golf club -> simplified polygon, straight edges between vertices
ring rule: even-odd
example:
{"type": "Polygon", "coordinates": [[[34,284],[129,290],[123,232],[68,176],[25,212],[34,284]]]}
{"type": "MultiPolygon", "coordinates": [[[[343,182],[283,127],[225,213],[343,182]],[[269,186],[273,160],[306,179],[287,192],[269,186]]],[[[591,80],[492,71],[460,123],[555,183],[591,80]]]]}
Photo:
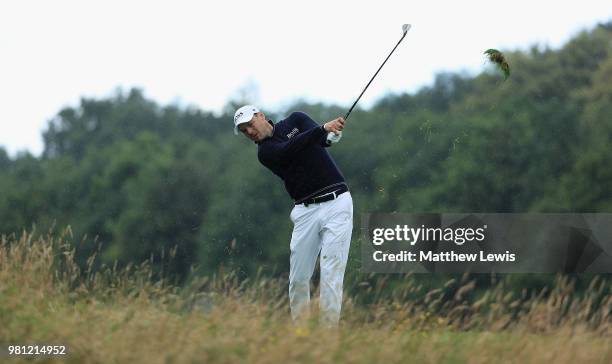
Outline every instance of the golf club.
{"type": "MultiPolygon", "coordinates": [[[[403,32],[402,36],[395,46],[372,77],[367,84],[363,90],[345,115],[344,118],[345,122],[347,120],[350,114],[362,96],[374,79],[390,57],[405,37],[408,31],[411,27],[411,24],[402,24],[402,32],[403,32]]],[[[337,135],[333,133],[329,133],[327,138],[328,142],[337,142],[341,136],[341,134],[337,135]]]]}
{"type": "Polygon", "coordinates": [[[347,120],[350,114],[360,99],[371,83],[377,75],[387,61],[405,37],[408,31],[412,26],[409,24],[403,24],[402,29],[403,33],[402,36],[398,42],[375,73],[365,87],[346,114],[345,113],[344,119],[347,120]]]}

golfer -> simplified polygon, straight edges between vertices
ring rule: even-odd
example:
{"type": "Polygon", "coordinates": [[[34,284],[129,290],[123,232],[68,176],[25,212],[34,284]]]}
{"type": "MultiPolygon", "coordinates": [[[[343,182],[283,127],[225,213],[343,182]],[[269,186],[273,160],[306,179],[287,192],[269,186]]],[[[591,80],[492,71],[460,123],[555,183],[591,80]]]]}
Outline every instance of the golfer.
{"type": "Polygon", "coordinates": [[[293,112],[285,119],[275,124],[270,121],[254,105],[246,105],[237,110],[234,117],[234,133],[239,131],[258,145],[258,158],[261,163],[284,181],[285,187],[295,204],[290,214],[290,218],[294,225],[290,245],[289,299],[292,319],[296,322],[309,317],[310,281],[320,252],[320,310],[322,323],[327,326],[336,326],[339,321],[342,303],[343,281],[350,245],[353,222],[353,211],[352,200],[346,181],[326,149],[331,144],[327,139],[329,132],[338,137],[346,124],[342,116],[320,126],[303,112],[293,112]]]}

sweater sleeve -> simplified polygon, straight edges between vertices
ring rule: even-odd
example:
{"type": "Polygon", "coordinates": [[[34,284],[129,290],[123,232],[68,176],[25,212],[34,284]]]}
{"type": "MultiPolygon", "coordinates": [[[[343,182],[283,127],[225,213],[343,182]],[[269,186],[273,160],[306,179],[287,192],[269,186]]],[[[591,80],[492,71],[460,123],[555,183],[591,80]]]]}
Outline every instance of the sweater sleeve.
{"type": "MultiPolygon", "coordinates": [[[[316,127],[323,127],[321,124],[321,126],[317,123],[305,113],[301,112],[294,112],[293,114],[298,117],[299,122],[301,127],[305,130],[316,127]]],[[[330,147],[328,146],[332,145],[327,143],[327,135],[328,133],[324,130],[325,132],[320,141],[318,144],[324,147],[330,147]]]]}
{"type": "Polygon", "coordinates": [[[300,114],[297,123],[298,125],[307,130],[295,136],[287,141],[279,143],[273,143],[267,144],[261,148],[259,155],[258,155],[261,162],[265,165],[281,163],[282,164],[287,162],[294,158],[297,153],[308,145],[324,143],[327,133],[324,129],[324,127],[317,124],[305,114],[301,113],[293,113],[296,114],[300,114]],[[307,120],[302,117],[306,116],[307,120]]]}

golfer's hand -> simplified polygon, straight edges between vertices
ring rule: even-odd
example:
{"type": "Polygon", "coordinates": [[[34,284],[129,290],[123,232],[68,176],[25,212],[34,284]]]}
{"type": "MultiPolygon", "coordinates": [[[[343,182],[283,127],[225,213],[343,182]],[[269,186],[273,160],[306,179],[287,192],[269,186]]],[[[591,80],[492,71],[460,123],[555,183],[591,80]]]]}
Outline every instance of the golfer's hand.
{"type": "Polygon", "coordinates": [[[340,117],[335,119],[324,124],[324,128],[328,133],[332,132],[336,135],[337,135],[342,131],[344,127],[345,121],[343,117],[340,117]]]}

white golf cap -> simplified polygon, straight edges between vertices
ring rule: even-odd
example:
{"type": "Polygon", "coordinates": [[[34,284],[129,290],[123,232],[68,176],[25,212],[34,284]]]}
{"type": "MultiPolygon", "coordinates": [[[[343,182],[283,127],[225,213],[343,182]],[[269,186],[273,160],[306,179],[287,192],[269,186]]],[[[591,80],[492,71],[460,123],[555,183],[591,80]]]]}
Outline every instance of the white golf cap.
{"type": "Polygon", "coordinates": [[[235,112],[234,121],[234,132],[237,136],[238,132],[238,125],[249,122],[253,118],[254,114],[260,112],[258,108],[252,105],[245,105],[240,108],[235,112]]]}

